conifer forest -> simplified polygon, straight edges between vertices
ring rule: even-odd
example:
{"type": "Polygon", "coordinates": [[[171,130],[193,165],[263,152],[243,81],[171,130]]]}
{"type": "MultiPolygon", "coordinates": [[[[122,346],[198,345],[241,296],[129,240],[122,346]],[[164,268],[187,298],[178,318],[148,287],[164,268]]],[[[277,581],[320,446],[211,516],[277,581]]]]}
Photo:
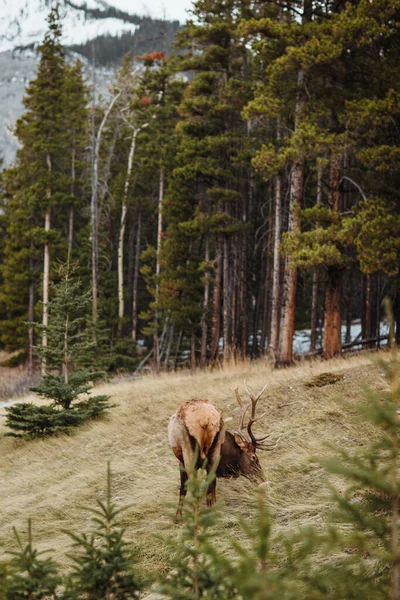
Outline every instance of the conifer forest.
{"type": "Polygon", "coordinates": [[[192,369],[268,355],[280,366],[294,362],[293,338],[296,330],[310,329],[310,351],[331,358],[352,344],[351,324],[359,319],[364,347],[384,344],[382,299],[388,295],[392,299],[397,341],[400,337],[400,66],[400,4],[398,0],[301,1],[197,0],[191,18],[176,35],[172,53],[160,47],[141,55],[127,52],[106,93],[99,93],[90,63],[87,68],[60,44],[62,25],[57,6],[51,10],[36,77],[26,86],[25,111],[14,127],[20,145],[15,162],[1,172],[0,249],[0,347],[8,352],[19,351],[32,372],[51,363],[51,340],[56,339],[57,313],[51,309],[63,288],[69,303],[63,331],[76,338],[73,354],[60,359],[67,372],[76,366],[93,369],[132,371],[147,365],[157,372],[188,366],[192,369]]]}

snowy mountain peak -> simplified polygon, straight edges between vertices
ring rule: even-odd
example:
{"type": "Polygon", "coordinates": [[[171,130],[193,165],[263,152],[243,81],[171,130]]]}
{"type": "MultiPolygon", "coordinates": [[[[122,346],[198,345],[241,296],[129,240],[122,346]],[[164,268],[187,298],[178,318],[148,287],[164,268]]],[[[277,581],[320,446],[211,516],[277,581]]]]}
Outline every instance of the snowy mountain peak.
{"type": "MultiPolygon", "coordinates": [[[[61,0],[60,5],[63,18],[63,37],[62,42],[66,45],[83,43],[100,35],[106,34],[115,35],[127,31],[132,31],[136,30],[135,18],[115,8],[109,3],[103,0],[61,0]]],[[[38,44],[43,38],[47,27],[46,20],[51,2],[47,0],[0,0],[0,52],[38,44]]]]}

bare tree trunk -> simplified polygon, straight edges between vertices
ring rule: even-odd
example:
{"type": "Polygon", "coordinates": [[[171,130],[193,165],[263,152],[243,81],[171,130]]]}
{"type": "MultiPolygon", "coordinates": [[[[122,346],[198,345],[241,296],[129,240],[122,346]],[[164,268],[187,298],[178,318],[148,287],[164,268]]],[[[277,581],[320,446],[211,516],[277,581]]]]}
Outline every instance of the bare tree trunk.
{"type": "Polygon", "coordinates": [[[329,267],[327,270],[327,278],[325,298],[324,340],[324,357],[331,358],[341,352],[341,299],[342,277],[342,270],[337,267],[329,267]]]}
{"type": "MultiPolygon", "coordinates": [[[[92,191],[91,206],[91,232],[92,254],[92,314],[94,327],[97,323],[98,319],[98,227],[99,223],[98,206],[99,165],[100,157],[100,149],[102,134],[106,123],[113,107],[121,94],[120,90],[112,99],[104,115],[98,130],[95,143],[93,139],[94,146],[93,157],[92,191]]],[[[95,103],[95,99],[93,99],[92,113],[94,120],[95,103]]],[[[93,137],[94,139],[94,121],[93,123],[93,137]]]]}
{"type": "Polygon", "coordinates": [[[213,293],[213,310],[212,321],[211,344],[211,362],[218,360],[219,352],[220,319],[221,317],[221,286],[222,264],[222,243],[221,234],[217,238],[217,243],[215,261],[215,275],[213,293]]]}
{"type": "MultiPolygon", "coordinates": [[[[274,272],[274,256],[273,256],[275,241],[274,233],[271,226],[270,226],[267,233],[266,264],[265,284],[263,296],[264,300],[263,331],[265,336],[261,348],[262,355],[265,353],[265,339],[269,340],[271,339],[272,317],[272,296],[274,272]]],[[[271,202],[270,204],[269,217],[269,222],[272,223],[272,215],[273,207],[271,202]]]]}
{"type": "MultiPolygon", "coordinates": [[[[293,363],[293,341],[295,317],[296,300],[297,282],[297,268],[290,265],[288,257],[286,256],[282,295],[280,338],[280,342],[278,350],[278,362],[281,364],[289,364],[293,363]]],[[[288,230],[292,235],[300,231],[300,220],[296,209],[301,206],[303,194],[304,166],[304,160],[300,159],[293,164],[291,176],[290,189],[290,196],[289,217],[288,230]]],[[[301,119],[301,115],[305,102],[303,92],[304,72],[301,68],[298,72],[297,83],[297,96],[295,112],[295,131],[299,127],[301,119]]]]}
{"type": "Polygon", "coordinates": [[[348,277],[348,296],[347,303],[346,322],[346,326],[345,343],[351,343],[351,334],[352,314],[352,310],[353,288],[353,267],[351,266],[348,277]]]}
{"type": "Polygon", "coordinates": [[[231,345],[234,358],[236,358],[238,353],[237,350],[238,350],[237,346],[238,342],[237,337],[237,316],[238,294],[238,278],[239,256],[239,238],[238,234],[234,234],[233,241],[233,253],[234,253],[231,281],[231,345]]]}
{"type": "MultiPolygon", "coordinates": [[[[376,327],[374,327],[374,318],[375,304],[374,299],[373,280],[372,275],[368,273],[366,276],[366,295],[365,310],[366,316],[365,339],[368,340],[374,337],[375,333],[376,327]]],[[[365,347],[369,348],[374,347],[375,343],[373,342],[368,342],[365,347]]]]}
{"type": "MultiPolygon", "coordinates": [[[[50,255],[49,245],[46,235],[44,249],[43,283],[43,303],[42,324],[44,328],[48,327],[48,312],[49,290],[50,255]]],[[[45,216],[45,235],[51,230],[51,209],[48,205],[45,216]]],[[[47,332],[45,328],[42,335],[42,348],[46,350],[48,343],[47,332]]],[[[49,177],[52,171],[52,163],[50,154],[48,152],[46,157],[48,169],[49,177]]],[[[45,376],[46,370],[46,358],[43,356],[41,366],[41,374],[45,376]]],[[[50,202],[51,194],[51,190],[49,186],[46,192],[46,199],[50,202]]]]}
{"type": "Polygon", "coordinates": [[[173,368],[174,371],[176,371],[178,358],[179,356],[180,347],[183,333],[183,329],[181,328],[179,332],[176,348],[175,353],[173,368]]]}
{"type": "MultiPolygon", "coordinates": [[[[281,236],[281,216],[282,208],[281,185],[281,176],[279,172],[275,179],[275,218],[273,258],[273,272],[272,291],[271,314],[271,324],[269,341],[268,346],[268,351],[275,361],[279,336],[279,314],[280,292],[280,257],[279,248],[281,236]]],[[[277,139],[280,140],[280,134],[277,134],[277,139]]],[[[280,128],[280,124],[278,121],[278,132],[280,128]]]]}
{"type": "Polygon", "coordinates": [[[138,133],[140,129],[134,129],[133,131],[128,160],[127,171],[125,180],[120,224],[118,253],[118,301],[119,305],[118,318],[118,333],[120,336],[122,329],[122,323],[124,316],[124,303],[123,280],[124,239],[126,225],[127,207],[129,185],[131,177],[133,163],[133,159],[135,151],[136,139],[138,133]]]}
{"type": "Polygon", "coordinates": [[[223,356],[224,364],[228,363],[231,357],[230,332],[230,305],[229,272],[229,242],[227,234],[224,234],[224,238],[223,275],[223,341],[224,345],[223,356]]]}
{"type": "Polygon", "coordinates": [[[156,268],[156,307],[154,321],[154,362],[157,375],[160,371],[160,353],[158,329],[158,311],[159,289],[160,265],[160,256],[161,244],[163,229],[163,224],[162,205],[164,197],[164,167],[160,165],[159,186],[158,218],[157,241],[156,268]]]}
{"type": "Polygon", "coordinates": [[[140,254],[141,232],[141,213],[139,210],[137,227],[136,244],[135,256],[134,273],[133,280],[132,303],[132,340],[136,342],[137,340],[137,327],[138,305],[138,284],[139,270],[140,254]]]}
{"type": "Polygon", "coordinates": [[[164,367],[167,371],[169,369],[168,368],[170,357],[173,342],[174,332],[174,324],[172,323],[170,328],[169,337],[166,353],[164,363],[164,367]]]}
{"type": "MultiPolygon", "coordinates": [[[[209,297],[210,287],[209,274],[207,269],[205,275],[204,292],[203,309],[202,324],[201,353],[200,364],[201,368],[205,367],[207,359],[207,335],[208,331],[207,322],[208,311],[209,297]]],[[[209,257],[209,241],[208,236],[205,241],[205,261],[208,269],[209,257]]]]}
{"type": "MultiPolygon", "coordinates": [[[[70,206],[69,212],[68,233],[68,240],[67,263],[69,267],[71,257],[73,240],[74,222],[74,206],[73,201],[70,206]]],[[[74,131],[73,136],[73,140],[71,158],[71,197],[75,199],[75,186],[76,174],[75,170],[76,152],[76,135],[74,131]]]]}
{"type": "MultiPolygon", "coordinates": [[[[31,281],[29,288],[29,298],[28,321],[29,321],[28,328],[28,372],[29,376],[33,376],[33,353],[34,331],[34,327],[33,323],[34,319],[34,312],[35,290],[35,284],[31,281]]],[[[32,259],[30,259],[30,272],[32,273],[33,270],[32,259]]]]}
{"type": "MultiPolygon", "coordinates": [[[[317,333],[318,309],[318,267],[314,267],[313,271],[312,290],[311,322],[311,333],[310,350],[315,352],[316,348],[317,333]]],[[[322,202],[322,178],[323,170],[321,166],[318,166],[317,179],[317,197],[316,202],[319,206],[322,202]]]]}
{"type": "Polygon", "coordinates": [[[128,239],[128,257],[127,280],[127,300],[130,307],[132,304],[132,299],[133,277],[134,263],[135,241],[135,235],[136,233],[134,225],[130,229],[128,239]]]}
{"type": "Polygon", "coordinates": [[[195,333],[193,330],[191,333],[191,372],[194,373],[196,369],[196,340],[195,333]]]}
{"type": "MultiPolygon", "coordinates": [[[[248,308],[247,285],[247,256],[248,250],[247,231],[244,229],[242,236],[240,263],[239,294],[239,311],[240,327],[241,347],[241,351],[240,353],[243,360],[246,359],[248,351],[248,308]]],[[[242,222],[247,224],[247,210],[244,202],[243,207],[242,222]]]]}
{"type": "MultiPolygon", "coordinates": [[[[325,302],[324,329],[324,357],[329,358],[341,352],[341,301],[342,289],[343,269],[336,266],[329,266],[327,269],[327,281],[325,302]]],[[[341,161],[340,157],[332,156],[330,162],[330,189],[329,196],[330,204],[334,212],[341,212],[342,206],[342,196],[339,187],[340,179],[341,161]]]]}

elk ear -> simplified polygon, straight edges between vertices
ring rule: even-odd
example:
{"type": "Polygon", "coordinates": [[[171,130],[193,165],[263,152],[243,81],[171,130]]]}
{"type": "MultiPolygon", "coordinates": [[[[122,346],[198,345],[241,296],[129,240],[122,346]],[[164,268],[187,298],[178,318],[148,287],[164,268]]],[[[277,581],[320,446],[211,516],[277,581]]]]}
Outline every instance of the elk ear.
{"type": "Polygon", "coordinates": [[[242,452],[246,452],[248,449],[248,441],[243,438],[243,436],[236,432],[233,434],[236,443],[239,447],[241,451],[242,452]]]}

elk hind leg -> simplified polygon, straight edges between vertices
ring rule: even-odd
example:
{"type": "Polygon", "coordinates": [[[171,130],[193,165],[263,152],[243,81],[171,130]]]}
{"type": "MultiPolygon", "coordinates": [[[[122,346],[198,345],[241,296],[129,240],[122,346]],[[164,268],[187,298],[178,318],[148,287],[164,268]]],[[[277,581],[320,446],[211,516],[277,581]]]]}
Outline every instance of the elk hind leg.
{"type": "Polygon", "coordinates": [[[182,515],[182,508],[185,496],[186,496],[187,490],[186,483],[188,479],[188,475],[184,466],[184,465],[183,461],[180,465],[180,485],[179,500],[178,509],[176,515],[177,518],[180,518],[182,515]]]}
{"type": "MultiPolygon", "coordinates": [[[[207,506],[211,506],[215,504],[216,502],[216,477],[214,472],[214,476],[213,479],[209,485],[208,487],[207,494],[207,506]]],[[[212,469],[213,464],[209,462],[206,468],[208,477],[212,469]]]]}

